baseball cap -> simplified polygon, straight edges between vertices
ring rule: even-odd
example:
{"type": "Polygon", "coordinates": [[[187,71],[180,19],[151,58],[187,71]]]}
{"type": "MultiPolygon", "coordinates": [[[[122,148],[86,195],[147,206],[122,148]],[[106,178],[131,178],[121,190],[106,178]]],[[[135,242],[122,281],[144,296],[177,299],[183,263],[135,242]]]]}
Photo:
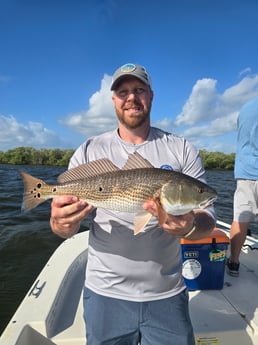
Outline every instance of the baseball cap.
{"type": "Polygon", "coordinates": [[[124,77],[127,76],[133,76],[139,79],[147,85],[151,87],[151,80],[145,68],[145,67],[136,64],[128,63],[120,67],[116,70],[113,76],[111,87],[111,91],[115,90],[119,81],[124,77]]]}

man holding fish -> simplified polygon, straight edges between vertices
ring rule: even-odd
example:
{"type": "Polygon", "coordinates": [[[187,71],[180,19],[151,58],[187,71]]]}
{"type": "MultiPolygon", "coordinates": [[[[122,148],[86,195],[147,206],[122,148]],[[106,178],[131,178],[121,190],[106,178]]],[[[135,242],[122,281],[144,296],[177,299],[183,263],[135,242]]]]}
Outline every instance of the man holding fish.
{"type": "Polygon", "coordinates": [[[125,64],[114,73],[111,87],[113,101],[118,120],[118,129],[89,139],[77,149],[70,161],[69,169],[59,181],[65,183],[78,180],[84,173],[89,179],[94,178],[90,184],[92,197],[84,197],[79,193],[53,194],[50,224],[54,233],[65,238],[71,237],[79,230],[81,222],[94,210],[96,213],[92,221],[89,237],[89,248],[84,295],[84,313],[87,335],[87,345],[139,344],[146,345],[194,345],[195,341],[188,310],[188,295],[181,273],[181,259],[180,236],[193,240],[207,236],[215,226],[215,217],[212,202],[216,196],[216,192],[205,184],[204,170],[199,153],[193,145],[184,139],[150,126],[150,117],[153,95],[151,80],[144,67],[134,64],[125,64]],[[80,165],[85,165],[86,170],[77,171],[80,165]]]}

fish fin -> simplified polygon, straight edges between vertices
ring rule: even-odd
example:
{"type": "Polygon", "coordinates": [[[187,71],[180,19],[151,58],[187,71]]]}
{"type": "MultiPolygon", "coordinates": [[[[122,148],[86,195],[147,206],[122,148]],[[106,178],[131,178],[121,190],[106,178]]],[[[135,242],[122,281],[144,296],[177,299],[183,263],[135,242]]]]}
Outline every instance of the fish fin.
{"type": "Polygon", "coordinates": [[[144,228],[145,226],[150,220],[152,216],[152,214],[143,210],[142,211],[136,214],[134,220],[134,235],[136,235],[141,232],[144,228]]]}
{"type": "Polygon", "coordinates": [[[73,181],[81,179],[93,177],[99,175],[106,173],[113,172],[119,170],[119,168],[113,164],[110,160],[106,159],[100,159],[95,161],[94,161],[84,164],[77,166],[79,167],[72,168],[59,175],[57,179],[59,183],[64,183],[73,181]]]}
{"type": "Polygon", "coordinates": [[[139,153],[135,152],[132,154],[130,154],[126,163],[122,169],[125,170],[135,169],[144,168],[154,168],[152,164],[147,160],[142,157],[139,153]]]}
{"type": "MultiPolygon", "coordinates": [[[[57,179],[59,183],[65,183],[81,179],[88,178],[103,174],[120,170],[117,166],[112,163],[109,159],[104,158],[84,164],[74,168],[72,168],[59,175],[57,179]]],[[[128,170],[142,168],[153,168],[153,166],[137,152],[129,155],[128,159],[125,165],[122,169],[124,170],[128,170]]]]}
{"type": "Polygon", "coordinates": [[[46,201],[47,198],[42,198],[42,196],[40,192],[41,187],[45,185],[47,185],[43,180],[36,178],[24,172],[20,171],[20,175],[22,176],[24,184],[24,188],[23,199],[22,203],[21,210],[25,212],[30,210],[36,207],[45,201],[46,201]]]}

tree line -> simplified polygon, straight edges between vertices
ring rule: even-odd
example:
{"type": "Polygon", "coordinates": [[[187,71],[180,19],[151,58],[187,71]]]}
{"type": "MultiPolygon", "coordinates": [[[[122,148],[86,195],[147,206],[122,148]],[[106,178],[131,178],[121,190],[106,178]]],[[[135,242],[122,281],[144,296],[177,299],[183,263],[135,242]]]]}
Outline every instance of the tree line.
{"type": "MultiPolygon", "coordinates": [[[[18,148],[11,149],[5,152],[0,151],[0,164],[28,165],[40,165],[63,166],[67,166],[71,157],[75,151],[72,149],[36,149],[32,147],[16,147],[18,148]]],[[[223,170],[230,170],[234,169],[235,153],[227,154],[220,152],[209,152],[205,150],[199,150],[202,157],[205,169],[208,170],[218,169],[223,170]]]]}
{"type": "Polygon", "coordinates": [[[5,152],[0,151],[0,164],[28,165],[43,165],[60,166],[64,166],[68,165],[70,157],[74,154],[74,150],[70,149],[36,149],[32,147],[16,147],[18,148],[11,149],[5,152]]]}

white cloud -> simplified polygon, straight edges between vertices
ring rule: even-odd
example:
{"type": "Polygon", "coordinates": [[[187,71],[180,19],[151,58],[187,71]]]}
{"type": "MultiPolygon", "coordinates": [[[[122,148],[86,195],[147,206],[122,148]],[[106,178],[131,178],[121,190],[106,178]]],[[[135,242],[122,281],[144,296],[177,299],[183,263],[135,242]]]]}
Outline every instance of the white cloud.
{"type": "Polygon", "coordinates": [[[207,121],[213,117],[214,108],[216,107],[217,100],[216,85],[217,81],[212,79],[203,79],[197,81],[193,88],[190,96],[183,107],[182,111],[177,117],[175,123],[177,126],[184,125],[193,125],[203,120],[207,121]]]}
{"type": "MultiPolygon", "coordinates": [[[[71,129],[82,134],[85,138],[115,128],[117,124],[117,120],[111,98],[112,94],[110,90],[111,77],[107,75],[104,75],[100,90],[94,93],[89,100],[89,109],[77,113],[71,114],[65,119],[60,121],[60,123],[65,125],[71,129]]],[[[62,139],[53,131],[45,127],[42,123],[29,121],[27,124],[20,123],[13,115],[5,116],[0,114],[0,150],[4,151],[14,147],[23,146],[32,146],[36,148],[49,148],[69,146],[69,144],[62,139]]]]}
{"type": "MultiPolygon", "coordinates": [[[[236,132],[237,126],[237,119],[239,110],[246,101],[258,95],[258,75],[243,78],[240,82],[225,90],[221,95],[217,90],[217,80],[205,78],[197,81],[192,90],[191,94],[174,122],[172,118],[166,117],[152,122],[153,125],[178,134],[183,136],[190,140],[198,147],[207,147],[207,142],[205,138],[213,138],[217,137],[216,141],[209,139],[209,150],[221,148],[222,151],[228,151],[233,150],[234,146],[233,141],[226,149],[222,143],[226,134],[236,132]]],[[[111,77],[105,74],[101,83],[101,88],[90,97],[88,110],[84,110],[80,112],[69,115],[62,123],[87,137],[115,128],[117,124],[117,120],[111,99],[111,93],[109,89],[111,81],[111,77]]]]}
{"type": "Polygon", "coordinates": [[[110,90],[111,80],[112,78],[105,74],[101,82],[101,86],[100,90],[96,92],[90,97],[89,102],[89,109],[76,113],[71,114],[59,122],[82,134],[87,137],[101,133],[115,128],[117,124],[117,118],[115,114],[113,104],[111,98],[112,94],[110,90]]]}
{"type": "Polygon", "coordinates": [[[5,116],[0,114],[0,144],[1,150],[6,150],[14,147],[23,146],[32,146],[38,148],[56,147],[60,145],[60,141],[57,135],[52,131],[44,127],[41,123],[35,122],[30,121],[27,125],[18,123],[14,116],[5,116]]]}
{"type": "Polygon", "coordinates": [[[212,79],[203,79],[196,82],[188,99],[182,109],[182,111],[176,118],[175,125],[179,127],[182,126],[183,135],[191,138],[201,136],[205,137],[218,136],[222,135],[228,132],[236,130],[237,117],[240,109],[243,104],[250,99],[258,95],[258,74],[251,77],[245,77],[237,84],[225,90],[223,94],[219,94],[216,89],[217,81],[212,79]],[[188,129],[184,128],[190,126],[192,127],[188,129]]]}
{"type": "Polygon", "coordinates": [[[246,77],[242,79],[239,83],[226,90],[225,91],[221,97],[221,105],[224,106],[236,109],[237,108],[239,109],[245,102],[254,97],[258,95],[258,75],[254,75],[253,77],[246,77]]]}
{"type": "Polygon", "coordinates": [[[250,74],[251,72],[251,68],[250,67],[246,67],[245,69],[239,72],[239,76],[241,77],[246,74],[250,74]]]}
{"type": "Polygon", "coordinates": [[[233,131],[237,129],[237,125],[236,127],[237,122],[238,112],[234,112],[234,113],[229,114],[222,120],[218,118],[205,125],[199,126],[197,126],[184,130],[183,135],[189,138],[212,137],[225,134],[225,133],[233,131]]]}
{"type": "MultiPolygon", "coordinates": [[[[192,141],[197,147],[209,150],[219,150],[233,152],[234,143],[238,113],[242,105],[248,100],[258,95],[258,75],[254,75],[245,77],[236,84],[230,87],[220,94],[217,90],[217,80],[205,78],[196,82],[188,99],[183,106],[181,113],[177,115],[175,121],[169,116],[162,118],[152,122],[153,125],[178,134],[183,136],[192,141]],[[227,138],[228,144],[227,149],[223,144],[227,138]]],[[[111,77],[105,74],[100,84],[100,90],[95,92],[89,99],[89,107],[81,112],[73,113],[58,122],[79,133],[85,138],[113,129],[117,126],[117,119],[111,98],[112,95],[110,89],[111,77]]],[[[69,146],[55,132],[47,128],[42,124],[38,122],[19,123],[14,116],[5,116],[0,114],[0,149],[5,150],[13,147],[22,146],[32,146],[37,148],[46,147],[60,147],[69,146]]]]}
{"type": "Polygon", "coordinates": [[[175,127],[173,121],[170,119],[166,117],[160,120],[153,121],[152,125],[156,127],[165,129],[169,131],[172,131],[173,127],[175,127]]]}

